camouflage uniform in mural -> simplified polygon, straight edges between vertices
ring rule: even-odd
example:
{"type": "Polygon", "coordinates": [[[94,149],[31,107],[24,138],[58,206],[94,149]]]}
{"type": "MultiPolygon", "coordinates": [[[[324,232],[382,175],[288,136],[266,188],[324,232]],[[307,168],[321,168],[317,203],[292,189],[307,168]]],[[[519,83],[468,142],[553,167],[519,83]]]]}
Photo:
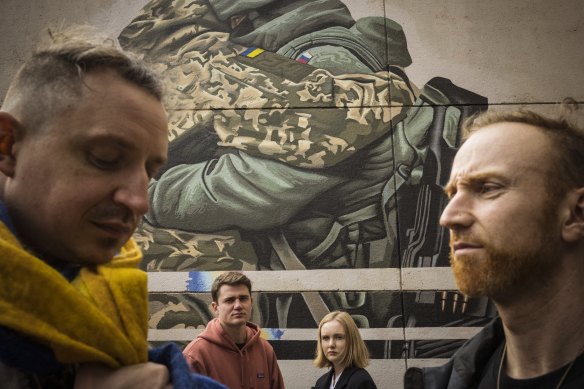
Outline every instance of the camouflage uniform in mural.
{"type": "MultiPolygon", "coordinates": [[[[141,236],[149,269],[174,269],[221,270],[253,264],[258,269],[282,270],[403,266],[436,266],[445,264],[444,236],[432,225],[417,222],[418,213],[398,215],[397,201],[430,214],[441,208],[440,179],[449,173],[440,167],[459,143],[459,122],[475,110],[462,104],[486,104],[486,100],[451,84],[448,80],[434,79],[421,92],[409,82],[402,69],[411,63],[402,27],[390,20],[376,16],[355,21],[344,4],[338,0],[254,1],[217,0],[184,2],[167,0],[150,2],[141,14],[121,33],[120,42],[127,48],[142,51],[170,77],[172,86],[168,102],[172,134],[168,167],[150,188],[152,206],[141,236]],[[408,233],[398,234],[398,220],[413,224],[408,233]],[[403,264],[398,262],[400,242],[404,251],[403,264]],[[430,107],[461,103],[461,108],[430,107]],[[204,245],[218,256],[202,254],[204,245]]],[[[401,318],[390,317],[391,302],[386,296],[376,303],[365,293],[343,293],[304,294],[303,298],[316,323],[330,309],[349,309],[364,326],[403,325],[401,318]]],[[[292,296],[280,295],[276,299],[277,320],[263,326],[286,327],[292,296]]],[[[176,296],[175,304],[197,309],[198,301],[176,296]]],[[[437,304],[436,294],[415,298],[437,304]]],[[[432,215],[428,221],[437,225],[438,216],[432,215]]]]}

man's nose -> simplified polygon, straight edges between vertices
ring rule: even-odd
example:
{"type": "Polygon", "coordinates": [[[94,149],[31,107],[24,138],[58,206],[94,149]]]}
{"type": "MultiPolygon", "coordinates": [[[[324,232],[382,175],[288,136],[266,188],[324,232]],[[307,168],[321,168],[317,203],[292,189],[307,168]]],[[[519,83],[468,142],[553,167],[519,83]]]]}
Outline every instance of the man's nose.
{"type": "Polygon", "coordinates": [[[141,217],[149,210],[148,183],[148,176],[145,171],[144,173],[137,173],[129,177],[121,182],[114,195],[114,202],[123,205],[135,215],[141,217]]]}
{"type": "Polygon", "coordinates": [[[440,220],[440,225],[446,228],[453,230],[470,226],[472,224],[471,201],[467,195],[459,192],[452,197],[442,213],[440,220]]]}

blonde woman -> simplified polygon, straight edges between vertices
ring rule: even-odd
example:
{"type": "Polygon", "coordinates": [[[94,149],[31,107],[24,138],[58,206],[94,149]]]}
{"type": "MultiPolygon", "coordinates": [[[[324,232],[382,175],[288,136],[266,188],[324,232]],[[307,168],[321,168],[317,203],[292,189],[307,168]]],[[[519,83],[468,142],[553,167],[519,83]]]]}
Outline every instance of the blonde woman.
{"type": "Polygon", "coordinates": [[[318,368],[332,367],[329,372],[320,377],[312,389],[377,389],[373,379],[365,369],[369,361],[369,357],[367,348],[352,317],[347,312],[335,311],[326,315],[321,321],[319,327],[315,363],[318,368]]]}

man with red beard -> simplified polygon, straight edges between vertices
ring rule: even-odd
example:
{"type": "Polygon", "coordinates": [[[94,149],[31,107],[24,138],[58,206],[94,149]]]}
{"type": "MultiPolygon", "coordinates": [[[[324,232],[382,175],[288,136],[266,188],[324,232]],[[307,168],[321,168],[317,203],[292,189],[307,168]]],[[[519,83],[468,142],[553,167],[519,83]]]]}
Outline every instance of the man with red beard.
{"type": "Polygon", "coordinates": [[[487,296],[494,301],[500,317],[461,347],[445,366],[434,368],[410,368],[405,375],[405,388],[584,388],[584,251],[584,130],[564,119],[550,119],[529,111],[521,110],[512,112],[487,112],[466,125],[467,140],[458,152],[454,161],[450,181],[445,189],[450,201],[439,222],[451,233],[451,263],[457,284],[462,293],[471,296],[487,296]]]}

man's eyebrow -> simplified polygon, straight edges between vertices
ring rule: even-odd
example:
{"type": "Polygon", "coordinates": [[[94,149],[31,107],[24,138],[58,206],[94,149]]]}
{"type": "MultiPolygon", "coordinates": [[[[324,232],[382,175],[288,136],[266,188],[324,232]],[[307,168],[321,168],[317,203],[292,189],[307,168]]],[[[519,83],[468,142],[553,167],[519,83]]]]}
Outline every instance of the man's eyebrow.
{"type": "Polygon", "coordinates": [[[456,191],[456,184],[452,181],[454,180],[450,180],[443,188],[444,193],[445,193],[448,198],[451,198],[452,196],[456,191]]]}
{"type": "MultiPolygon", "coordinates": [[[[97,134],[89,137],[89,143],[94,145],[99,144],[112,143],[124,150],[130,151],[134,151],[139,149],[136,145],[125,137],[117,134],[97,134]]],[[[158,165],[157,167],[163,166],[167,161],[167,156],[161,156],[156,156],[148,160],[148,163],[158,165]]]]}
{"type": "Polygon", "coordinates": [[[92,134],[87,137],[87,141],[93,144],[100,143],[114,143],[119,146],[123,148],[132,149],[137,147],[125,137],[118,134],[106,133],[108,134],[100,133],[97,134],[92,134]]]}
{"type": "Polygon", "coordinates": [[[471,186],[488,181],[493,179],[497,179],[503,181],[508,181],[508,178],[496,172],[490,172],[485,172],[471,174],[467,174],[463,177],[458,176],[450,180],[443,189],[445,194],[450,198],[457,192],[458,183],[461,183],[465,186],[471,186]]]}
{"type": "Polygon", "coordinates": [[[152,163],[153,163],[156,165],[156,169],[158,169],[163,166],[167,163],[167,158],[162,156],[159,156],[152,158],[147,162],[152,163]]]}

